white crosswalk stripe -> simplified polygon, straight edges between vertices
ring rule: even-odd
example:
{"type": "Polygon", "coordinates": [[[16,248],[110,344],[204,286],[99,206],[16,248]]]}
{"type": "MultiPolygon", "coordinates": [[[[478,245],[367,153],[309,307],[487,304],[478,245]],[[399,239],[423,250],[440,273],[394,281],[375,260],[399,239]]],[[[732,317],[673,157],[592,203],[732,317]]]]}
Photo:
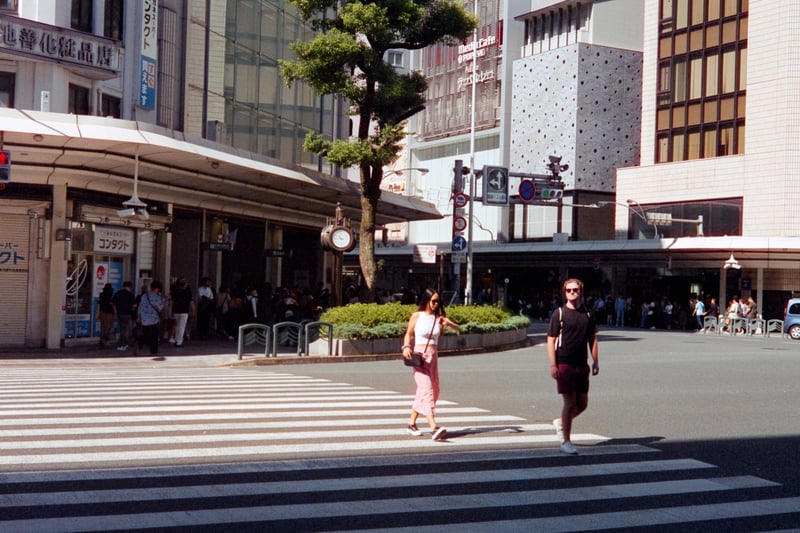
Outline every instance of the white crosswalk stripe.
{"type": "Polygon", "coordinates": [[[659,459],[657,450],[639,445],[607,445],[587,448],[582,457],[601,461],[574,465],[552,448],[485,453],[435,454],[417,458],[395,456],[176,467],[4,474],[0,528],[5,531],[105,531],[167,527],[188,528],[208,526],[245,528],[256,525],[262,530],[343,530],[412,529],[410,522],[397,522],[400,515],[415,520],[413,528],[431,531],[579,531],[659,525],[684,526],[700,522],[737,520],[741,518],[798,513],[800,498],[736,498],[723,502],[652,506],[654,499],[668,497],[684,503],[721,495],[773,489],[777,484],[752,476],[714,476],[714,465],[691,459],[659,459]],[[574,504],[604,503],[603,513],[576,513],[574,504]],[[671,477],[657,481],[636,478],[654,474],[671,477]],[[432,516],[447,516],[447,526],[430,520],[432,516]],[[624,507],[639,500],[645,504],[635,511],[624,507]],[[54,484],[54,490],[41,490],[46,483],[54,484]]]}
{"type": "MultiPolygon", "coordinates": [[[[437,403],[437,419],[447,426],[450,437],[444,444],[406,435],[405,426],[413,397],[407,394],[281,372],[256,372],[225,369],[175,370],[166,375],[144,370],[110,371],[106,370],[49,372],[45,370],[35,376],[11,369],[0,380],[0,466],[12,469],[53,468],[85,463],[123,465],[175,461],[218,461],[272,457],[284,454],[339,454],[351,452],[434,449],[445,445],[462,450],[490,445],[539,445],[557,442],[551,424],[531,423],[519,417],[491,413],[479,407],[460,406],[444,398],[437,403]]],[[[604,437],[592,434],[575,434],[574,442],[602,442],[604,437]]]]}
{"type": "Polygon", "coordinates": [[[553,426],[442,400],[436,418],[449,429],[449,440],[437,442],[404,434],[411,398],[405,394],[284,373],[238,371],[211,369],[169,372],[134,370],[51,371],[36,376],[10,368],[0,379],[0,522],[0,531],[110,531],[123,529],[212,527],[285,531],[409,529],[434,531],[550,531],[591,530],[710,523],[709,529],[725,529],[732,520],[782,516],[787,524],[800,517],[800,498],[777,496],[782,486],[756,476],[719,473],[715,465],[689,458],[665,458],[657,449],[640,445],[616,445],[597,434],[575,434],[581,453],[577,458],[559,454],[553,426]]]}

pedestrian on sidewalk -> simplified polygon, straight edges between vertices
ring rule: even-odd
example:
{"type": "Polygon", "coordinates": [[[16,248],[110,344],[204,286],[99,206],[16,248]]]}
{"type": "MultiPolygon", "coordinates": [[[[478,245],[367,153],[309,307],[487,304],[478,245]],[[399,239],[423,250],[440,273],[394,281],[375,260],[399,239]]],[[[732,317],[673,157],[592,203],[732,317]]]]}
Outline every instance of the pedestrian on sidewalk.
{"type": "Polygon", "coordinates": [[[423,366],[413,368],[416,390],[407,431],[410,435],[417,436],[423,435],[415,424],[420,414],[426,417],[432,433],[432,440],[441,440],[446,435],[446,429],[438,426],[435,419],[435,405],[439,397],[440,391],[438,368],[438,339],[446,326],[460,332],[460,327],[445,316],[439,293],[429,288],[422,294],[417,311],[411,315],[401,351],[404,358],[410,359],[413,352],[423,353],[423,366]]]}
{"type": "Polygon", "coordinates": [[[112,283],[106,283],[103,288],[98,300],[98,314],[100,325],[100,345],[103,347],[108,347],[110,343],[110,338],[115,322],[116,311],[112,300],[114,293],[112,283]]]}
{"type": "Polygon", "coordinates": [[[132,316],[135,303],[135,299],[132,282],[125,281],[122,288],[113,295],[112,302],[115,308],[120,331],[117,351],[124,351],[128,349],[128,345],[131,341],[133,322],[132,316]]]}
{"type": "Polygon", "coordinates": [[[150,291],[141,296],[137,310],[137,320],[140,321],[142,328],[142,335],[136,344],[140,348],[147,344],[149,348],[151,355],[156,355],[158,352],[161,317],[160,313],[164,310],[165,302],[161,294],[163,287],[160,281],[153,281],[150,285],[150,291]]]}
{"type": "Polygon", "coordinates": [[[547,335],[547,350],[551,377],[557,381],[557,390],[563,401],[561,416],[552,421],[561,442],[560,451],[572,455],[579,453],[571,441],[572,421],[587,408],[589,395],[589,367],[587,363],[589,353],[592,359],[591,375],[599,374],[599,361],[597,331],[597,325],[594,317],[582,302],[583,283],[577,279],[572,278],[565,281],[563,285],[565,304],[557,309],[552,315],[547,335]]]}

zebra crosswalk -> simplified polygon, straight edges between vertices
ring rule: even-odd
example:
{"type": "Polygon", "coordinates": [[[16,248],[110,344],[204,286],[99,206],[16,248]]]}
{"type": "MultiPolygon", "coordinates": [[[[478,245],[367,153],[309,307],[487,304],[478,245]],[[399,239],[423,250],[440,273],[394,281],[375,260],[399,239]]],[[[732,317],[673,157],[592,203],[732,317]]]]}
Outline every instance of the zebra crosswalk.
{"type": "MultiPolygon", "coordinates": [[[[520,417],[492,413],[479,407],[461,406],[443,398],[437,405],[437,420],[448,427],[450,437],[443,443],[407,436],[405,428],[412,397],[401,393],[281,372],[257,373],[244,370],[212,369],[175,370],[166,375],[154,370],[60,369],[42,369],[34,376],[25,371],[10,369],[0,380],[0,468],[7,470],[74,467],[86,464],[116,466],[205,461],[228,461],[301,455],[339,455],[357,452],[424,450],[445,446],[460,449],[478,449],[488,446],[514,446],[556,444],[553,427],[546,423],[531,423],[520,417]]],[[[604,441],[602,436],[586,433],[574,435],[575,442],[594,443],[604,441]]]]}
{"type": "Polygon", "coordinates": [[[716,474],[714,465],[692,459],[661,458],[655,449],[640,445],[605,445],[586,448],[578,460],[560,454],[553,448],[398,456],[400,455],[162,467],[13,473],[2,476],[0,530],[44,532],[138,530],[150,528],[206,530],[339,531],[423,529],[429,531],[581,531],[663,526],[673,530],[741,530],[741,520],[761,521],[778,516],[782,522],[768,522],[782,527],[800,518],[800,498],[775,497],[776,484],[754,476],[724,476],[716,474]]]}
{"type": "Polygon", "coordinates": [[[666,530],[713,530],[788,529],[800,522],[800,498],[788,495],[778,483],[752,475],[732,475],[705,461],[666,455],[655,448],[637,444],[614,444],[598,434],[573,435],[582,452],[575,458],[560,453],[552,426],[445,400],[439,403],[437,419],[450,429],[445,443],[404,433],[411,397],[400,393],[283,372],[255,372],[228,369],[128,370],[42,368],[34,376],[22,369],[9,368],[0,380],[0,531],[104,531],[167,528],[201,530],[329,531],[344,530],[573,531],[662,527],[666,530]]]}

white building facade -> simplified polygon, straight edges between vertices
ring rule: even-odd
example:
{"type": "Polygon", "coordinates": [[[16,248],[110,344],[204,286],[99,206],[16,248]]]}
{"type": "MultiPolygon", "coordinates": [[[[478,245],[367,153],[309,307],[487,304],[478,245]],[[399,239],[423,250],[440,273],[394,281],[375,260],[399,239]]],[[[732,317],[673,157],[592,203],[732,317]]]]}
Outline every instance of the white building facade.
{"type": "MultiPolygon", "coordinates": [[[[233,289],[293,287],[301,290],[335,282],[333,255],[323,250],[319,235],[339,206],[356,225],[360,212],[360,189],[301,148],[306,132],[315,130],[335,139],[346,126],[333,98],[319,98],[303,83],[287,88],[278,74],[278,59],[289,57],[288,43],[313,35],[285,1],[166,0],[31,1],[0,4],[0,148],[11,155],[10,182],[0,184],[0,215],[5,223],[0,256],[0,288],[5,305],[0,321],[0,347],[58,347],[98,340],[97,296],[107,282],[117,289],[130,280],[136,289],[156,279],[168,286],[171,279],[183,275],[196,288],[202,276],[233,289]]],[[[381,224],[441,216],[432,205],[415,198],[385,193],[377,218],[381,224]]]]}

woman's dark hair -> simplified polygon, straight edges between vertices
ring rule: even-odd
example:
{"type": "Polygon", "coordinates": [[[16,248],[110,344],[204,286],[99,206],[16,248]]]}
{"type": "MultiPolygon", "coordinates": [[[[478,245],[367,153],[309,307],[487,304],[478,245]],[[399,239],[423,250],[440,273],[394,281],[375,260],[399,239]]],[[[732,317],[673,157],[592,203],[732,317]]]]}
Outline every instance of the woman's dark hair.
{"type": "Polygon", "coordinates": [[[427,309],[428,304],[435,294],[439,296],[439,304],[434,311],[435,316],[444,316],[446,315],[441,297],[437,291],[432,289],[426,289],[421,295],[419,300],[418,307],[418,311],[423,311],[427,309]]]}

